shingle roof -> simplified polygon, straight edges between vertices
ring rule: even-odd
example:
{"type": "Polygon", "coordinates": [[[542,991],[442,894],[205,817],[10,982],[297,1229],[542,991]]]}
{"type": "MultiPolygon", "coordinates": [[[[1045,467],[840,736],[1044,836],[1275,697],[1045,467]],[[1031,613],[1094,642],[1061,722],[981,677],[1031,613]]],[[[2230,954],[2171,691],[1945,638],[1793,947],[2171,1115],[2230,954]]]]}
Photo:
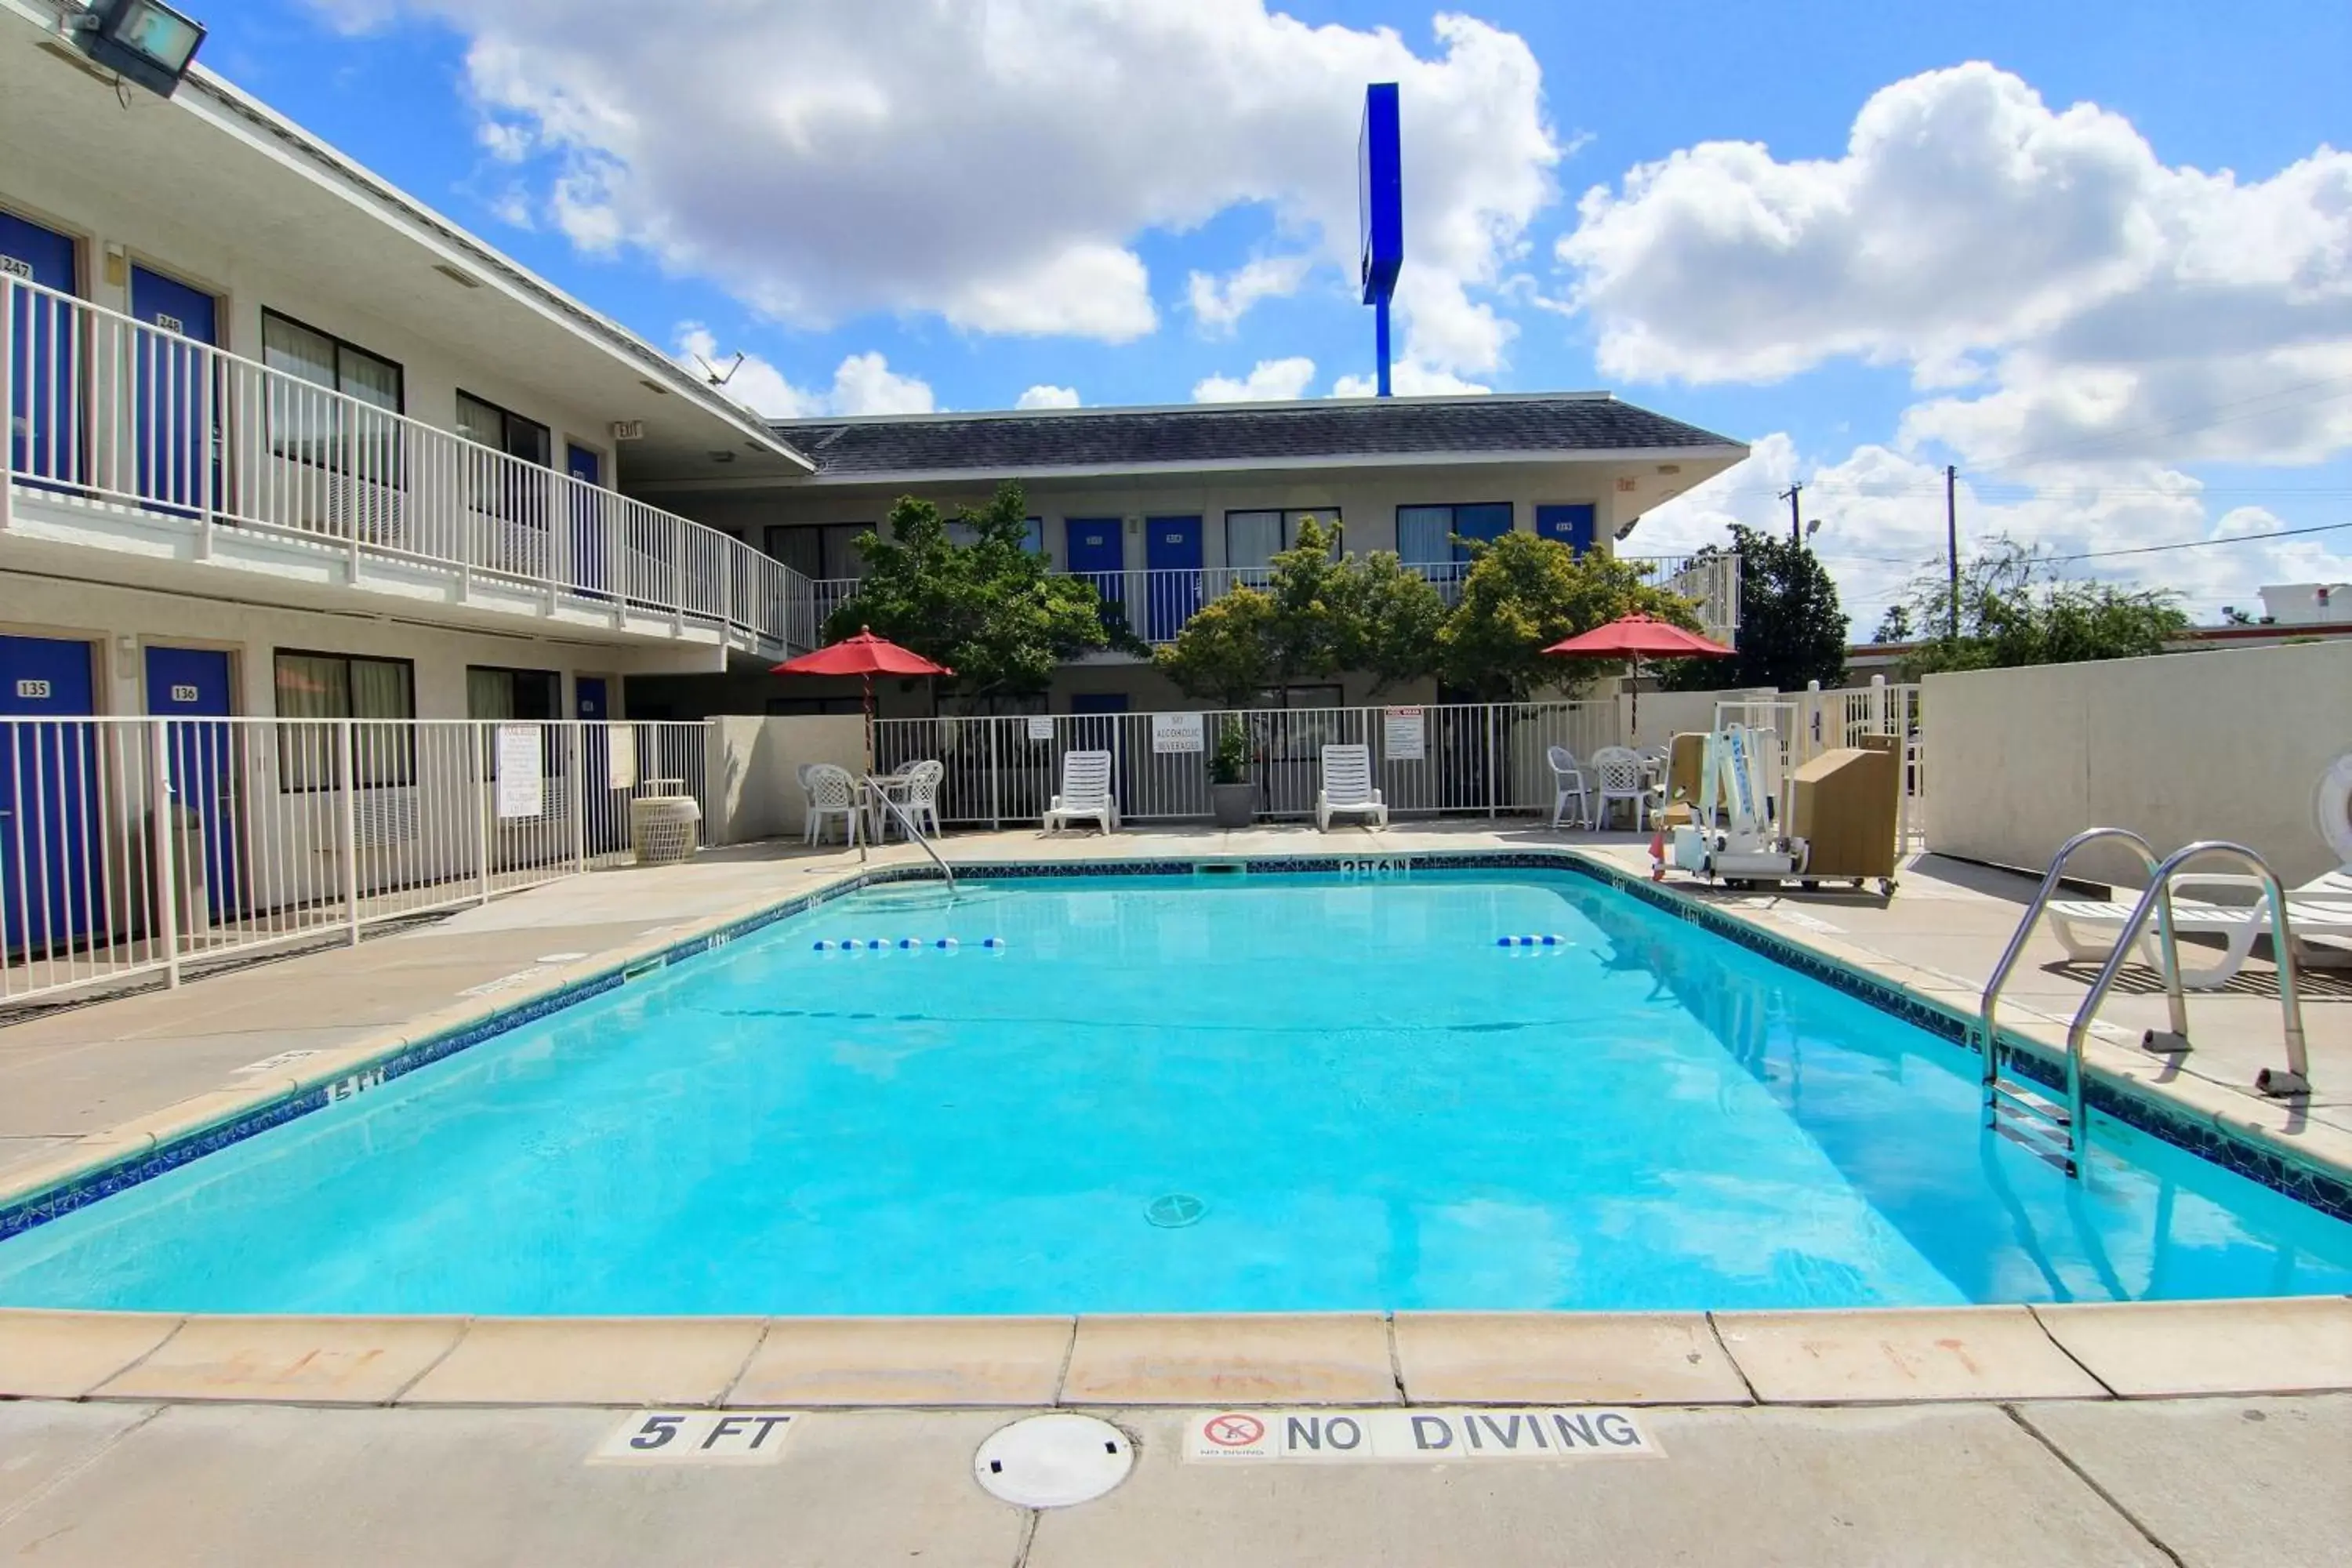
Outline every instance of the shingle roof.
{"type": "Polygon", "coordinates": [[[1727,437],[1601,395],[1570,394],[1093,409],[778,422],[774,431],[817,464],[820,479],[956,472],[1019,475],[1071,468],[1110,470],[1181,466],[1292,465],[1321,459],[1406,458],[1425,454],[1436,459],[1741,446],[1727,437]]]}

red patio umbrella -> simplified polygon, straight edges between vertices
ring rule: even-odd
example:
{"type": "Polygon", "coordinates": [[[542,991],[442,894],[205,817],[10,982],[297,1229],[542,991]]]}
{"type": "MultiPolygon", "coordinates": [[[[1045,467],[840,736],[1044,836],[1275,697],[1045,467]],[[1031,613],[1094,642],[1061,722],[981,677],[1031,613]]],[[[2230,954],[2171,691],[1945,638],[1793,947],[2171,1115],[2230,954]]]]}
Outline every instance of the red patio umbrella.
{"type": "MultiPolygon", "coordinates": [[[[1643,658],[1716,658],[1733,657],[1735,651],[1693,632],[1638,611],[1541,649],[1550,655],[1622,658],[1629,662],[1637,683],[1643,658]]],[[[1638,684],[1633,693],[1632,718],[1638,731],[1638,684]]]]}
{"type": "Polygon", "coordinates": [[[907,676],[953,675],[953,670],[873,634],[867,626],[856,636],[772,667],[772,673],[788,675],[835,676],[859,675],[863,679],[866,771],[870,774],[874,764],[873,735],[874,710],[872,678],[877,673],[907,676]]]}

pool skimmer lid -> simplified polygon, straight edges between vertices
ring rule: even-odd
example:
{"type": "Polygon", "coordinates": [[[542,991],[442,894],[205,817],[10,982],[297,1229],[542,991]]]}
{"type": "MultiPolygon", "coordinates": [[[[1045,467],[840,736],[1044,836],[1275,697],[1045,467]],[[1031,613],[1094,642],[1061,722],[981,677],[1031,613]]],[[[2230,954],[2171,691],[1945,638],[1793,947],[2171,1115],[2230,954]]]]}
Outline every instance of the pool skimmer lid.
{"type": "Polygon", "coordinates": [[[1175,1193],[1161,1195],[1150,1201],[1145,1208],[1146,1218],[1154,1226],[1165,1228],[1181,1228],[1195,1224],[1205,1215],[1206,1205],[1202,1200],[1190,1194],[1175,1193]]]}
{"type": "Polygon", "coordinates": [[[1095,1417],[1072,1414],[1050,1414],[1021,1419],[992,1434],[975,1452],[974,1474],[982,1488],[1001,1500],[1025,1508],[1058,1508],[1092,1500],[1114,1489],[1128,1476],[1133,1462],[1132,1443],[1119,1428],[1095,1417]]]}

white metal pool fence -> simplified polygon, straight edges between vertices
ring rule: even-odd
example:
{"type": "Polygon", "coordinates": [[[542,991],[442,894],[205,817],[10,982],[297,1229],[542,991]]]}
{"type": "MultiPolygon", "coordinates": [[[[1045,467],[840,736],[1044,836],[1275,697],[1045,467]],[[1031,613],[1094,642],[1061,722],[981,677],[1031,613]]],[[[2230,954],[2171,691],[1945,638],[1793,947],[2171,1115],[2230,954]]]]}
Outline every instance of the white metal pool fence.
{"type": "Polygon", "coordinates": [[[627,858],[629,801],[644,794],[691,794],[709,818],[708,726],[696,722],[79,718],[0,721],[0,1000],[12,1000],[156,970],[176,983],[183,964],[341,932],[353,942],[371,924],[473,902],[627,858]]]}
{"type": "MultiPolygon", "coordinates": [[[[1626,730],[1622,701],[1609,699],[1558,702],[928,718],[877,721],[875,726],[876,763],[886,773],[930,758],[946,765],[939,804],[944,824],[993,828],[1039,818],[1058,786],[1062,756],[1072,751],[1109,751],[1121,818],[1140,822],[1199,819],[1211,816],[1211,763],[1219,735],[1229,723],[1244,728],[1257,816],[1276,820],[1312,817],[1323,744],[1363,744],[1371,752],[1374,782],[1394,816],[1549,816],[1556,795],[1549,748],[1561,745],[1585,765],[1600,747],[1619,744],[1626,730]]],[[[1915,829],[1919,788],[1916,687],[1880,686],[1856,690],[1790,693],[1781,700],[1796,705],[1795,732],[1784,741],[1791,765],[1869,733],[1906,738],[1905,833],[1915,829]]]]}

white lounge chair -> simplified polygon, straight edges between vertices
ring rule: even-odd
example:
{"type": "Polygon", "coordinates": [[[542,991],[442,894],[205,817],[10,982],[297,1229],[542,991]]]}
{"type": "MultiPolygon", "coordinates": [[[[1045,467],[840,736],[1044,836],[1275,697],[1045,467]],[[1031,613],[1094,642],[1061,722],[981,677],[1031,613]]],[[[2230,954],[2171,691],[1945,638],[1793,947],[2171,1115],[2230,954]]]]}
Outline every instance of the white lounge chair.
{"type": "Polygon", "coordinates": [[[1061,792],[1054,795],[1042,821],[1046,833],[1082,820],[1095,820],[1106,835],[1118,831],[1118,811],[1113,784],[1113,756],[1109,751],[1072,751],[1064,754],[1061,792]]]}
{"type": "MultiPolygon", "coordinates": [[[[2173,879],[2173,926],[2177,934],[2222,935],[2227,944],[2220,962],[2199,969],[2182,964],[2181,984],[2192,989],[2212,989],[2226,984],[2243,964],[2258,938],[2271,934],[2270,912],[2258,879],[2246,875],[2187,873],[2173,879]],[[2248,905],[2221,905],[2197,900],[2189,892],[2197,888],[2252,890],[2256,901],[2248,905]]],[[[2294,963],[2303,967],[2352,967],[2352,947],[2313,946],[2306,938],[2324,937],[2352,942],[2352,866],[2322,876],[2285,892],[2294,963]]],[[[2105,962],[2133,910],[2133,901],[2054,900],[2048,907],[2053,933],[2074,961],[2105,962]]],[[[2159,964],[2152,918],[2139,945],[2144,962],[2152,969],[2159,964]]]]}
{"type": "Polygon", "coordinates": [[[1360,744],[1326,744],[1321,749],[1322,786],[1318,795],[1316,811],[1318,831],[1328,831],[1333,816],[1342,814],[1370,816],[1374,826],[1386,827],[1389,815],[1381,793],[1372,785],[1369,748],[1360,744]]]}
{"type": "Polygon", "coordinates": [[[856,781],[847,770],[834,764],[819,763],[807,766],[803,779],[808,799],[804,843],[814,844],[824,840],[826,819],[837,816],[843,819],[845,846],[858,843],[865,816],[859,807],[856,781]]]}
{"type": "Polygon", "coordinates": [[[1556,794],[1549,824],[1555,830],[1562,826],[1569,802],[1573,799],[1577,805],[1577,826],[1589,827],[1591,823],[1591,806],[1585,779],[1574,754],[1566,747],[1555,745],[1548,749],[1548,762],[1555,778],[1556,794]]]}

